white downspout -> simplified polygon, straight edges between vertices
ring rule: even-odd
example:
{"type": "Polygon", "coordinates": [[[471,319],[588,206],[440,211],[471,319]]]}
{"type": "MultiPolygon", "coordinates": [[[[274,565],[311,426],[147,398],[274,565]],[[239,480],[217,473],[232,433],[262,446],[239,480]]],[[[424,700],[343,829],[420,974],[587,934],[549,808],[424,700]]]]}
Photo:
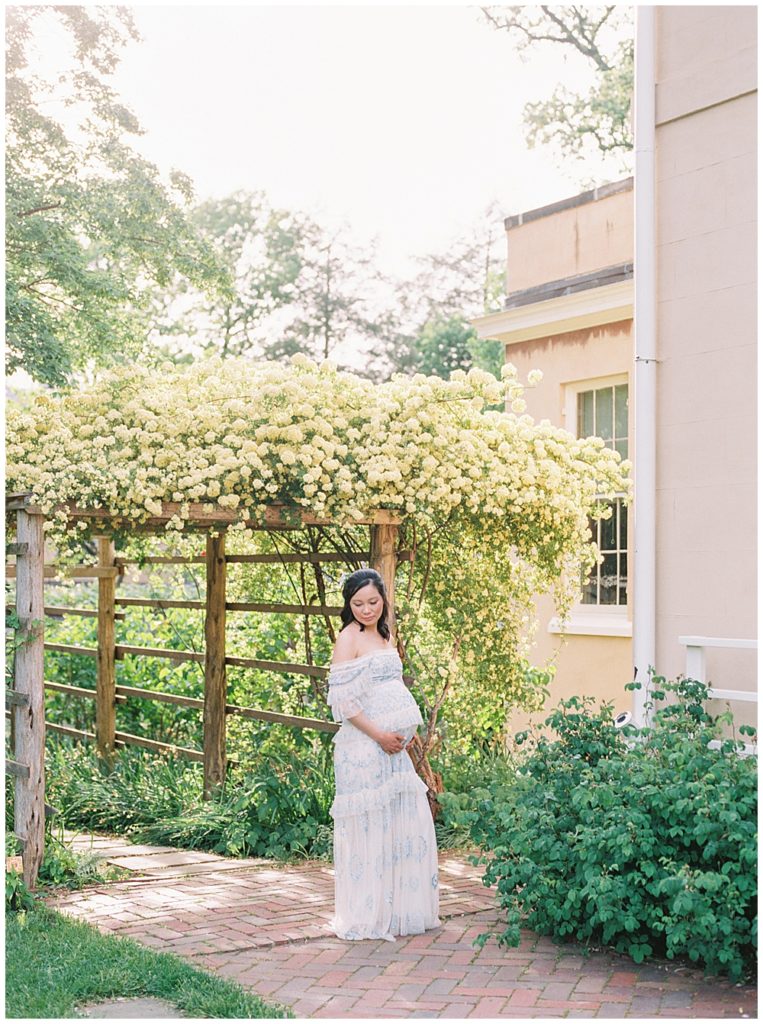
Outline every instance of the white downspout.
{"type": "Polygon", "coordinates": [[[633,463],[634,485],[634,596],[633,649],[635,680],[641,683],[641,689],[633,691],[633,720],[636,725],[644,725],[648,669],[655,664],[656,636],[655,597],[656,593],[656,271],[655,180],[655,6],[638,6],[636,21],[634,105],[635,119],[634,218],[635,251],[634,266],[635,385],[634,416],[635,449],[633,463]]]}

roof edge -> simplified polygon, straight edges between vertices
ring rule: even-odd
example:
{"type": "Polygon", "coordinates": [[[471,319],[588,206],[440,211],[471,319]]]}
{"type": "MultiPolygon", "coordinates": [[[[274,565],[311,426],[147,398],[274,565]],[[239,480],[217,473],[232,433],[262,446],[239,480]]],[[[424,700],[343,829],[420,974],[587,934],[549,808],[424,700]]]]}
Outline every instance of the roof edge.
{"type": "Polygon", "coordinates": [[[514,309],[521,306],[575,293],[581,291],[597,288],[633,278],[633,261],[626,262],[563,278],[534,285],[508,294],[505,299],[504,310],[514,309]]]}
{"type": "Polygon", "coordinates": [[[563,210],[572,208],[600,200],[621,192],[632,190],[634,179],[632,175],[626,178],[613,182],[609,182],[578,194],[546,205],[505,217],[504,224],[506,230],[552,215],[563,210]]]}

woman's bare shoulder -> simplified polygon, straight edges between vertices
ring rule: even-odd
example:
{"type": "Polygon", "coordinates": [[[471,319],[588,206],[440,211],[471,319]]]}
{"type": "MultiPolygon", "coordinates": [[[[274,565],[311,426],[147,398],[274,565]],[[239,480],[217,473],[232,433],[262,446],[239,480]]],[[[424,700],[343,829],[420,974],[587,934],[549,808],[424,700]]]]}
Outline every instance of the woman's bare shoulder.
{"type": "Polygon", "coordinates": [[[357,651],[357,638],[359,634],[359,630],[355,623],[351,623],[339,633],[334,647],[331,664],[339,664],[343,662],[354,660],[358,656],[357,651]]]}

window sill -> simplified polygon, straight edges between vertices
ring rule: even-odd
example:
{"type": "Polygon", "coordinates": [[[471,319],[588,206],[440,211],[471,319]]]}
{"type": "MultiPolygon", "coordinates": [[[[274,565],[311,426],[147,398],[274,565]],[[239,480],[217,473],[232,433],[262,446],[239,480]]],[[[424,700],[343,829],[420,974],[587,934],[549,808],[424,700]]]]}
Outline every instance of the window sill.
{"type": "MultiPolygon", "coordinates": [[[[599,616],[572,612],[564,631],[565,635],[613,636],[632,637],[632,622],[623,617],[617,616],[599,616]]],[[[548,633],[561,634],[562,630],[559,619],[555,617],[549,621],[547,629],[548,633]]]]}

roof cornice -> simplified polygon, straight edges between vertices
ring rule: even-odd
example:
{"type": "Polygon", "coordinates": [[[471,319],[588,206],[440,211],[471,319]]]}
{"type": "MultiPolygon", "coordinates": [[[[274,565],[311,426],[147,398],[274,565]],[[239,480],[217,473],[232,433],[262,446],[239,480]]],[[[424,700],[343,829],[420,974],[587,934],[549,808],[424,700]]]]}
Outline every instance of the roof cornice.
{"type": "Polygon", "coordinates": [[[633,317],[633,278],[629,277],[616,282],[572,292],[536,302],[523,304],[471,320],[480,338],[500,340],[508,345],[629,319],[633,317]]]}

